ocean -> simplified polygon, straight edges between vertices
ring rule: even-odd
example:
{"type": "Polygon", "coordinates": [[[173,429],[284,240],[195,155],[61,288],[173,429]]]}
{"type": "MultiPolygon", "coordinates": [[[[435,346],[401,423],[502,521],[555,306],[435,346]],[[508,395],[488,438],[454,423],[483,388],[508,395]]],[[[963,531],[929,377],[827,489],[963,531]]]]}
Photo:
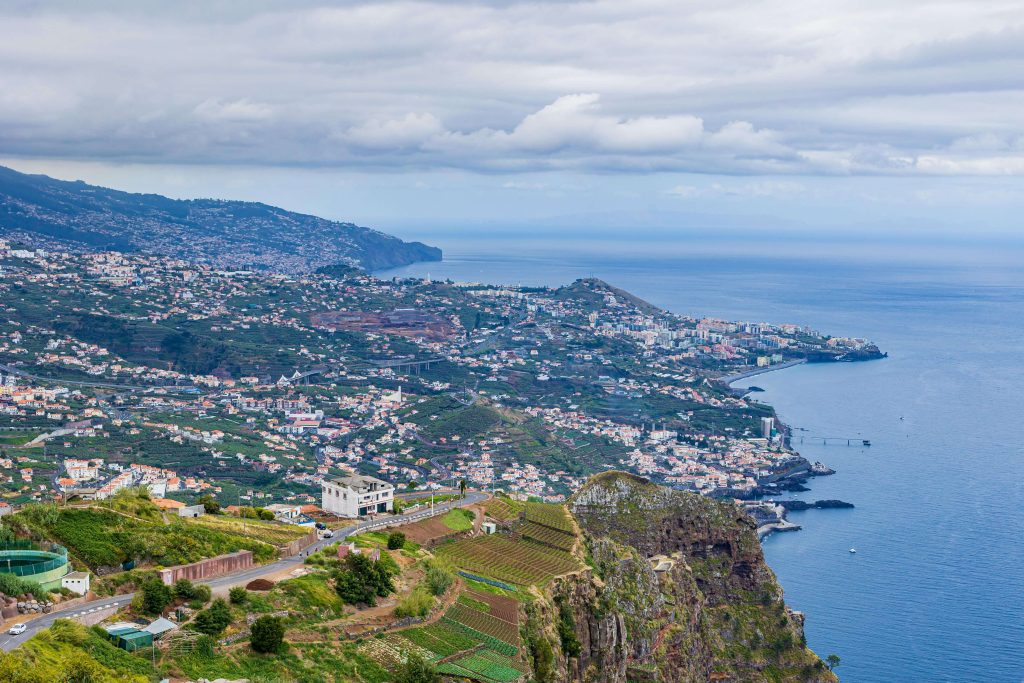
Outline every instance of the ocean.
{"type": "Polygon", "coordinates": [[[440,233],[414,236],[446,250],[444,262],[418,264],[381,273],[484,282],[559,285],[592,274],[674,312],[742,320],[800,323],[834,335],[868,337],[890,354],[885,360],[846,364],[804,365],[754,377],[739,383],[766,389],[756,397],[774,406],[784,422],[794,427],[794,447],[811,461],[820,460],[838,471],[834,476],[813,479],[802,500],[839,499],[855,503],[855,509],[813,510],[789,515],[803,530],[769,536],[763,543],[766,556],[785,590],[788,604],[805,613],[808,645],[823,657],[834,652],[843,660],[836,673],[847,683],[962,681],[1021,683],[1024,673],[1024,388],[1024,248],[1018,244],[938,243],[926,249],[912,241],[697,236],[561,237],[466,237],[440,233]],[[823,446],[819,437],[870,439],[871,447],[834,442],[823,446]]]}

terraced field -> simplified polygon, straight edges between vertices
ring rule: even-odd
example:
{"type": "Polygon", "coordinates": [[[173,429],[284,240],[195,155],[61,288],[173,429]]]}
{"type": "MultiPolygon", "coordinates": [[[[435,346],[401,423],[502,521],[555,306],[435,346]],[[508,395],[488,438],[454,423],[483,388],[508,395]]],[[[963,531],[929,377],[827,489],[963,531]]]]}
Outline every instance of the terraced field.
{"type": "Polygon", "coordinates": [[[488,500],[485,504],[485,508],[487,515],[496,520],[504,522],[515,519],[522,511],[526,507],[522,502],[501,498],[495,497],[488,500]]]}
{"type": "Polygon", "coordinates": [[[566,510],[563,506],[555,504],[537,503],[526,503],[526,517],[527,521],[543,525],[566,533],[573,534],[574,530],[572,523],[566,510]]]}
{"type": "Polygon", "coordinates": [[[496,612],[512,616],[513,622],[503,620],[496,615],[457,603],[437,622],[426,626],[407,629],[381,637],[369,639],[360,646],[361,652],[386,667],[396,668],[409,654],[416,653],[435,664],[440,673],[475,680],[484,683],[510,683],[524,678],[529,672],[529,667],[518,659],[522,648],[518,630],[518,614],[514,600],[474,593],[474,603],[489,608],[488,598],[498,598],[492,602],[500,606],[496,612]]]}
{"type": "Polygon", "coordinates": [[[511,659],[488,650],[482,650],[457,659],[441,664],[437,668],[440,673],[467,678],[488,681],[498,681],[502,683],[509,683],[520,679],[528,673],[528,667],[511,659]]]}
{"type": "Polygon", "coordinates": [[[502,536],[491,535],[460,540],[440,546],[436,553],[464,571],[520,585],[543,584],[555,576],[575,571],[581,566],[569,553],[525,539],[514,541],[502,536]]]}
{"type": "Polygon", "coordinates": [[[519,633],[517,624],[499,619],[488,612],[481,611],[462,603],[457,603],[449,609],[444,618],[462,624],[474,630],[502,641],[516,647],[519,641],[519,633]]]}
{"type": "Polygon", "coordinates": [[[522,527],[520,531],[523,537],[553,548],[565,551],[569,551],[573,548],[576,539],[574,535],[533,522],[528,521],[522,527]]]}

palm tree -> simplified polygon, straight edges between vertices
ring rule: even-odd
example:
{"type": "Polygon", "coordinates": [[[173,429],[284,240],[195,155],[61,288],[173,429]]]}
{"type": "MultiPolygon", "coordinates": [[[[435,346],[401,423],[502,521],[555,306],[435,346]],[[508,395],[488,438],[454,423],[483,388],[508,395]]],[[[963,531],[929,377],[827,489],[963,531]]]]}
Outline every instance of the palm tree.
{"type": "Polygon", "coordinates": [[[465,479],[462,479],[459,484],[460,493],[462,498],[465,498],[465,494],[467,486],[466,481],[465,479]]]}

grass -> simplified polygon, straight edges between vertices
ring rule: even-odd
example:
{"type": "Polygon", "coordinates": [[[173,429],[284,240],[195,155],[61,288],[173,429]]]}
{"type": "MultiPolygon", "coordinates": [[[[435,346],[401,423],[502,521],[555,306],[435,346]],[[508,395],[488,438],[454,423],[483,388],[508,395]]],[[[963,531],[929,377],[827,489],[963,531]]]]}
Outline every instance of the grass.
{"type": "Polygon", "coordinates": [[[157,677],[147,658],[133,655],[117,648],[97,631],[71,621],[60,619],[49,629],[38,633],[13,652],[0,654],[0,680],[21,683],[41,681],[108,681],[122,683],[145,683],[157,677]]]}
{"type": "Polygon", "coordinates": [[[129,517],[111,510],[95,508],[58,508],[44,505],[28,507],[11,518],[12,522],[46,538],[54,540],[66,546],[71,556],[94,570],[101,567],[118,567],[129,559],[164,566],[186,564],[210,557],[245,549],[252,550],[255,561],[264,562],[273,558],[277,552],[272,546],[254,539],[189,523],[176,518],[168,524],[129,517]]]}
{"type": "Polygon", "coordinates": [[[205,515],[197,518],[186,518],[186,523],[198,525],[220,531],[258,540],[278,546],[282,546],[294,540],[305,537],[311,529],[277,522],[230,517],[217,515],[205,515]]]}
{"type": "Polygon", "coordinates": [[[475,518],[475,514],[472,511],[460,508],[449,510],[442,518],[442,522],[450,529],[457,532],[466,531],[472,529],[475,518]]]}

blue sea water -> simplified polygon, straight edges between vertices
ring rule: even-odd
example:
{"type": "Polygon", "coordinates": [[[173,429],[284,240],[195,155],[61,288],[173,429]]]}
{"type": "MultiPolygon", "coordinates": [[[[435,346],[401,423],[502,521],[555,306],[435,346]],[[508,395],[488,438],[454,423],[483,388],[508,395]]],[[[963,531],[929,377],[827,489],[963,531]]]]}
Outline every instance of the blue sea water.
{"type": "Polygon", "coordinates": [[[445,248],[445,262],[414,265],[383,273],[488,282],[558,285],[593,274],[673,311],[734,319],[802,323],[831,334],[869,337],[890,353],[888,359],[864,363],[800,366],[746,380],[767,390],[757,398],[774,405],[784,422],[797,428],[795,447],[809,459],[823,461],[837,470],[836,476],[813,479],[804,500],[836,498],[855,503],[851,510],[812,510],[790,516],[803,530],[771,536],[763,543],[767,559],[781,581],[790,605],[806,613],[808,645],[821,655],[840,655],[839,678],[848,683],[961,681],[1024,682],[1024,354],[1024,250],[1017,244],[938,244],[927,250],[915,243],[704,238],[584,238],[475,239],[439,234],[415,236],[445,248]],[[813,444],[812,436],[868,438],[871,447],[813,444]]]}

